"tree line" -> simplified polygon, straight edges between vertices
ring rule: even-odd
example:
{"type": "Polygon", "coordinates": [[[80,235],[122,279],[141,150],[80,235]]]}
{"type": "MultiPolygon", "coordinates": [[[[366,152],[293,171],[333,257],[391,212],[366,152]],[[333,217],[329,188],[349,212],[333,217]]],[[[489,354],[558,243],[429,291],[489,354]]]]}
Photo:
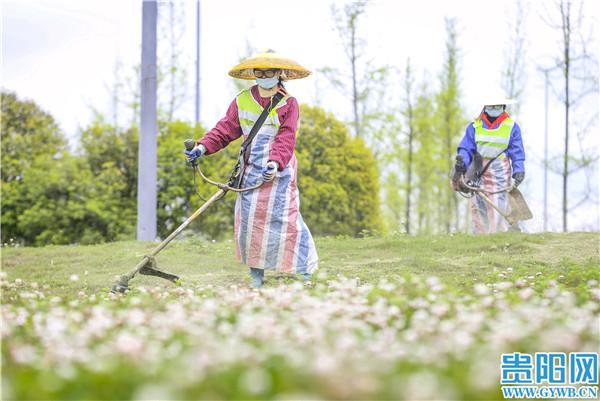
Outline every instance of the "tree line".
{"type": "MultiPolygon", "coordinates": [[[[460,202],[447,183],[457,145],[469,120],[476,116],[466,116],[461,103],[461,74],[460,21],[456,18],[445,18],[445,48],[442,66],[434,78],[426,71],[415,73],[409,58],[404,66],[375,65],[370,57],[364,26],[373,2],[366,0],[358,0],[332,5],[332,19],[346,57],[336,68],[326,66],[317,71],[336,89],[349,100],[347,124],[354,136],[363,138],[379,160],[383,214],[389,230],[412,234],[464,231],[469,227],[467,202],[460,202]]],[[[542,60],[528,60],[527,25],[531,4],[518,0],[510,8],[504,37],[504,61],[497,73],[502,88],[508,96],[519,101],[509,112],[518,114],[527,89],[527,65],[533,63],[546,77],[554,98],[562,104],[564,119],[563,134],[563,149],[552,149],[542,155],[528,148],[528,165],[536,164],[547,173],[554,173],[562,178],[562,230],[568,231],[568,214],[585,203],[598,203],[597,169],[599,156],[595,148],[584,145],[598,125],[598,109],[583,106],[598,103],[598,60],[590,49],[596,39],[584,14],[583,1],[559,0],[538,6],[538,15],[555,34],[558,46],[556,53],[542,60]],[[585,182],[582,190],[574,190],[571,181],[585,182]]],[[[539,130],[544,117],[539,116],[536,126],[524,127],[526,132],[539,130]]]]}
{"type": "MultiPolygon", "coordinates": [[[[2,243],[16,242],[29,245],[93,243],[134,238],[136,223],[138,127],[119,128],[99,118],[82,130],[76,151],[69,150],[66,139],[53,118],[33,102],[19,99],[13,92],[2,92],[2,162],[2,243]]],[[[302,192],[302,211],[307,224],[316,235],[344,235],[355,236],[379,232],[383,229],[378,195],[379,184],[374,156],[359,138],[352,138],[344,124],[320,108],[301,105],[302,116],[296,151],[299,161],[299,187],[302,192]]],[[[160,121],[158,140],[158,232],[160,237],[166,236],[179,225],[215,191],[214,187],[199,182],[194,187],[193,174],[183,155],[183,139],[190,137],[199,138],[205,129],[182,121],[160,121]]],[[[191,226],[189,233],[209,239],[222,239],[232,234],[234,195],[230,195],[215,205],[191,226]]],[[[223,151],[207,157],[202,166],[208,176],[223,180],[227,178],[237,156],[239,139],[223,151]]]]}
{"type": "MultiPolygon", "coordinates": [[[[409,59],[403,67],[374,65],[368,57],[367,42],[361,35],[362,20],[368,18],[369,1],[353,1],[332,8],[332,18],[348,60],[335,68],[323,66],[315,74],[349,99],[350,119],[344,120],[317,106],[302,105],[296,153],[299,161],[299,186],[302,193],[302,214],[315,235],[360,235],[384,232],[422,234],[464,231],[469,225],[466,201],[461,203],[449,186],[448,177],[457,144],[469,119],[461,105],[461,52],[458,19],[445,19],[446,40],[443,65],[434,77],[415,70],[409,59]]],[[[99,242],[134,238],[136,214],[139,101],[138,67],[128,76],[117,61],[114,82],[110,87],[113,108],[107,113],[96,110],[94,121],[80,131],[76,150],[70,150],[64,135],[52,117],[35,104],[9,92],[2,92],[2,243],[13,241],[32,245],[99,242]]],[[[204,127],[175,119],[174,112],[186,99],[186,73],[181,50],[182,12],[178,3],[165,2],[159,10],[159,28],[163,41],[159,42],[158,233],[163,238],[193,212],[214,189],[201,183],[196,194],[190,168],[185,163],[181,152],[183,138],[203,136],[204,127]]],[[[572,114],[583,98],[598,88],[598,79],[584,74],[592,58],[585,50],[582,57],[572,51],[582,52],[574,34],[581,23],[571,16],[570,2],[560,1],[560,27],[563,33],[563,51],[546,74],[561,73],[567,87],[563,93],[555,89],[555,95],[564,101],[566,115],[572,114]],[[573,82],[588,85],[579,89],[573,82]]],[[[503,85],[509,95],[518,98],[524,93],[525,84],[523,56],[526,52],[524,14],[522,3],[518,2],[507,50],[506,63],[500,71],[503,85]]],[[[569,125],[567,120],[564,155],[555,154],[537,163],[563,176],[563,222],[566,231],[566,216],[569,212],[567,182],[576,172],[597,166],[597,156],[582,149],[578,157],[569,146],[569,125]]],[[[227,237],[231,232],[234,196],[229,195],[190,227],[189,234],[216,239],[227,237]]],[[[238,152],[235,144],[208,158],[203,166],[210,177],[226,178],[238,152]]],[[[578,139],[595,126],[597,113],[579,127],[578,139]]],[[[594,195],[591,189],[582,199],[587,202],[594,195]]]]}

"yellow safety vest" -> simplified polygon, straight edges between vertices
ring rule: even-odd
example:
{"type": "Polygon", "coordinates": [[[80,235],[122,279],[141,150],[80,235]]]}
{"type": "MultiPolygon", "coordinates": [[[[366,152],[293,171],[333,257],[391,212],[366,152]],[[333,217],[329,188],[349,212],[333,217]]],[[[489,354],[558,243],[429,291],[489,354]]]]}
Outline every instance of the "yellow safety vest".
{"type": "MultiPolygon", "coordinates": [[[[250,132],[255,122],[257,121],[263,110],[263,107],[255,100],[249,89],[241,91],[236,98],[239,122],[244,135],[248,135],[250,132]]],[[[269,114],[262,127],[261,130],[270,131],[274,131],[275,135],[280,126],[277,110],[278,109],[286,104],[287,95],[279,103],[269,114]]]]}
{"type": "MultiPolygon", "coordinates": [[[[515,123],[513,119],[507,118],[501,122],[499,126],[494,129],[488,129],[483,127],[483,122],[479,119],[474,121],[473,124],[475,131],[475,140],[477,147],[477,151],[485,158],[494,158],[503,150],[507,148],[509,144],[511,131],[515,123]]],[[[506,154],[502,153],[498,158],[504,158],[506,154]]]]}

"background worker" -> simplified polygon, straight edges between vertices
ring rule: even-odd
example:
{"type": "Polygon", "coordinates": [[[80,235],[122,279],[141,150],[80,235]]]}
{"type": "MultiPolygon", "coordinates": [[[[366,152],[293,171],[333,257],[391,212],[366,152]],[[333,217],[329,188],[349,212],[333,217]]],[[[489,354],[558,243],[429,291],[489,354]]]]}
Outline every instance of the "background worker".
{"type": "Polygon", "coordinates": [[[253,186],[262,180],[266,183],[252,191],[239,193],[235,205],[234,234],[238,259],[250,267],[251,285],[255,289],[263,286],[265,269],[300,274],[306,279],[317,269],[318,257],[312,236],[299,211],[300,201],[297,185],[297,162],[294,151],[299,118],[299,106],[295,98],[288,95],[282,84],[282,80],[304,78],[311,72],[295,62],[269,50],[246,59],[229,71],[230,76],[240,79],[256,79],[256,85],[240,92],[230,105],[224,117],[198,141],[194,149],[187,152],[188,160],[215,153],[242,135],[246,138],[265,107],[271,104],[276,93],[281,92],[285,97],[271,111],[250,145],[250,153],[243,174],[242,187],[253,186]]]}
{"type": "MultiPolygon", "coordinates": [[[[516,102],[500,93],[487,99],[479,116],[467,126],[465,134],[458,147],[457,154],[462,156],[462,161],[457,160],[455,167],[455,177],[466,173],[470,166],[468,176],[473,176],[475,165],[473,160],[478,158],[477,154],[481,155],[482,162],[481,167],[485,170],[480,178],[481,187],[490,193],[508,187],[512,184],[517,188],[525,178],[525,153],[519,125],[510,117],[506,109],[508,105],[516,102]]],[[[471,200],[472,224],[473,233],[492,233],[505,231],[509,228],[506,220],[491,206],[479,196],[473,196],[471,200]]],[[[489,194],[489,198],[502,210],[509,210],[507,191],[494,194],[489,194]]],[[[457,178],[453,178],[453,186],[455,190],[460,190],[457,178]]]]}

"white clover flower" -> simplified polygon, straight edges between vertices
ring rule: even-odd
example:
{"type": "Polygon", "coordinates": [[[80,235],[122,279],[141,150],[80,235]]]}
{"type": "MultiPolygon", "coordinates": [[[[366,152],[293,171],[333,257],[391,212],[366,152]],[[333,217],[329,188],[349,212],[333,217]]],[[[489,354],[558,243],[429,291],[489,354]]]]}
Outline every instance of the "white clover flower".
{"type": "Polygon", "coordinates": [[[544,297],[546,298],[550,298],[550,299],[554,298],[559,295],[559,291],[557,288],[553,287],[554,288],[549,288],[544,291],[544,297]]]}
{"type": "Polygon", "coordinates": [[[474,286],[474,290],[477,295],[485,295],[489,294],[490,290],[489,290],[488,286],[482,283],[479,283],[474,286]]]}
{"type": "Polygon", "coordinates": [[[29,312],[24,308],[20,308],[17,310],[17,314],[14,318],[14,323],[19,326],[23,326],[27,321],[29,314],[29,312]]]}
{"type": "Polygon", "coordinates": [[[515,286],[518,288],[523,288],[528,286],[527,281],[523,279],[520,279],[515,282],[515,286]]]}
{"type": "Polygon", "coordinates": [[[9,350],[14,361],[19,364],[34,364],[38,358],[37,353],[34,347],[27,344],[14,346],[9,350]]]}
{"type": "Polygon", "coordinates": [[[426,278],[426,282],[429,287],[434,286],[440,284],[440,281],[438,277],[434,276],[430,276],[426,278]]]}
{"type": "Polygon", "coordinates": [[[503,282],[497,283],[496,286],[497,289],[503,291],[509,289],[513,286],[513,283],[504,281],[503,282]]]}
{"type": "Polygon", "coordinates": [[[135,326],[143,324],[146,320],[146,316],[145,312],[140,309],[136,308],[129,311],[127,318],[128,322],[132,325],[135,326]]]}
{"type": "Polygon", "coordinates": [[[143,349],[143,345],[140,339],[136,336],[128,332],[123,332],[118,334],[115,340],[115,346],[118,351],[124,354],[134,357],[138,357],[143,349]]]}
{"type": "Polygon", "coordinates": [[[23,299],[32,299],[36,298],[36,294],[32,292],[24,291],[19,293],[19,297],[23,299]]]}
{"type": "Polygon", "coordinates": [[[528,300],[534,294],[534,290],[530,288],[525,288],[519,291],[519,297],[523,300],[528,300]]]}
{"type": "Polygon", "coordinates": [[[481,299],[481,305],[487,308],[488,308],[494,305],[494,298],[491,296],[486,296],[481,299]]]}
{"type": "Polygon", "coordinates": [[[431,308],[432,313],[436,316],[441,317],[447,314],[449,310],[449,306],[446,304],[443,304],[439,303],[434,305],[431,308]]]}
{"type": "Polygon", "coordinates": [[[71,282],[75,282],[79,281],[79,276],[76,274],[72,274],[69,278],[69,279],[71,282]]]}
{"type": "Polygon", "coordinates": [[[391,292],[395,290],[396,288],[396,286],[392,283],[385,279],[381,279],[378,284],[378,288],[382,289],[380,290],[391,292]]]}
{"type": "MultiPolygon", "coordinates": [[[[488,391],[497,385],[498,361],[489,364],[483,355],[499,355],[527,339],[530,349],[582,350],[593,349],[592,338],[597,335],[597,322],[600,287],[589,288],[590,300],[582,304],[579,292],[560,291],[556,283],[537,283],[543,296],[536,299],[528,281],[520,288],[516,282],[500,281],[487,285],[474,281],[469,295],[442,288],[433,295],[431,289],[442,283],[435,278],[417,277],[398,285],[382,280],[375,286],[357,283],[354,279],[341,278],[322,283],[316,290],[306,291],[302,286],[282,285],[254,293],[242,285],[235,289],[220,285],[198,285],[134,292],[111,303],[104,294],[86,296],[84,291],[54,298],[48,305],[29,299],[18,306],[3,303],[0,307],[3,324],[0,330],[11,359],[13,350],[26,344],[36,350],[35,358],[23,357],[42,369],[56,369],[57,374],[76,380],[82,369],[95,374],[105,375],[125,361],[125,368],[141,369],[153,377],[163,377],[173,386],[168,392],[171,398],[181,397],[172,389],[193,387],[214,372],[226,372],[233,366],[243,367],[237,383],[244,392],[260,398],[273,391],[268,372],[261,367],[274,357],[282,360],[282,369],[302,370],[319,378],[318,396],[325,387],[330,397],[381,398],[381,388],[389,389],[389,394],[405,398],[438,389],[437,397],[460,398],[456,381],[442,373],[454,368],[453,361],[461,361],[461,367],[468,366],[465,375],[475,371],[483,378],[459,383],[468,392],[488,391]],[[431,372],[436,378],[428,391],[407,387],[410,380],[415,386],[431,372]],[[400,377],[387,374],[404,363],[413,363],[417,370],[400,377]],[[421,296],[406,298],[413,286],[421,296]],[[517,286],[516,299],[507,290],[517,286]],[[389,293],[375,292],[371,290],[389,288],[389,293]],[[80,307],[70,308],[72,301],[79,302],[80,307]],[[410,379],[416,372],[428,374],[410,379]],[[28,330],[26,343],[21,335],[28,330]],[[400,384],[389,383],[391,376],[400,384]]],[[[158,380],[148,384],[135,382],[134,398],[153,393],[152,386],[163,386],[158,380]]],[[[48,299],[55,294],[49,288],[48,299]]]]}

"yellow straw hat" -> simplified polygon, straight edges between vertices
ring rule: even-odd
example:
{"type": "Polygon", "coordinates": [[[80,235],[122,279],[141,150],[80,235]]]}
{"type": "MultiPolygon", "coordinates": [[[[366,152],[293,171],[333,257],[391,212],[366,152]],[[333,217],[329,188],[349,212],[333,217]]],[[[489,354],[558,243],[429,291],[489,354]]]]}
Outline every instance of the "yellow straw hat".
{"type": "Polygon", "coordinates": [[[234,78],[250,80],[256,79],[254,73],[254,69],[281,69],[283,73],[283,78],[288,80],[304,78],[311,74],[309,70],[292,60],[284,57],[273,50],[270,49],[264,52],[259,53],[242,61],[242,62],[231,69],[228,74],[234,78]]]}

